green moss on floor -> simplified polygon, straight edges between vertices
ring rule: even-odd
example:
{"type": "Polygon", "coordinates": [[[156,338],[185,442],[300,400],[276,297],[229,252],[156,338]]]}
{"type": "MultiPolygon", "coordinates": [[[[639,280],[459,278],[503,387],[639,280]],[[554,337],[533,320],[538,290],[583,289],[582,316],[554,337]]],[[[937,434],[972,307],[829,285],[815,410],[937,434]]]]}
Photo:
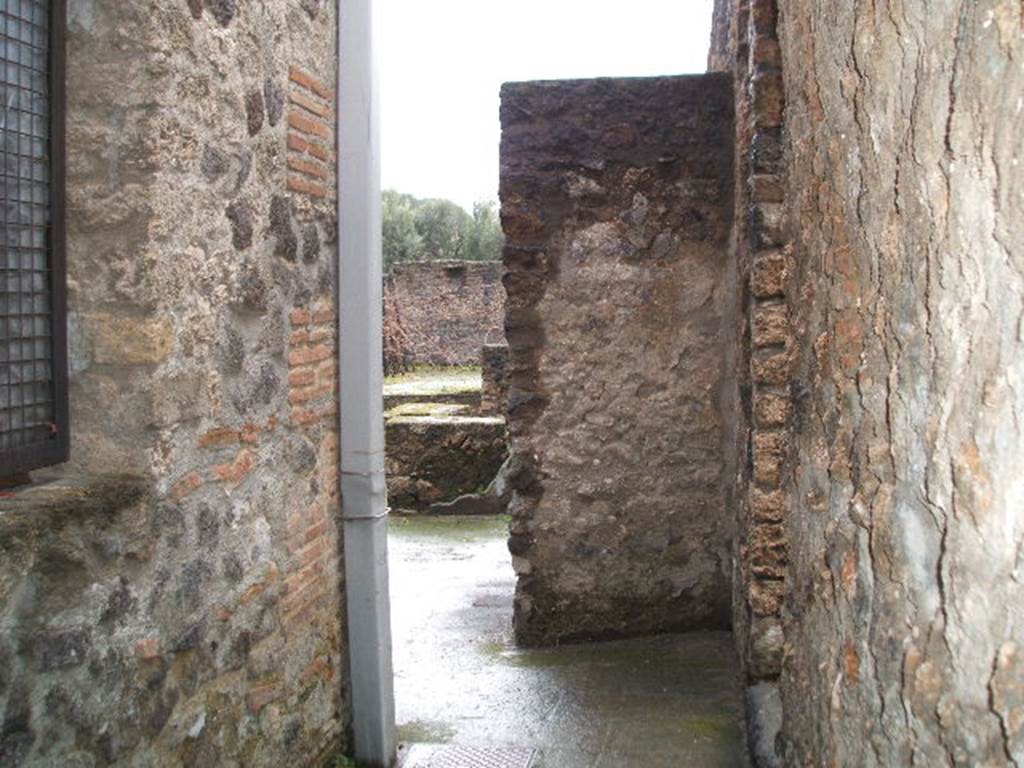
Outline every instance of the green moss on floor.
{"type": "Polygon", "coordinates": [[[509,516],[422,516],[392,516],[389,522],[390,534],[397,537],[424,538],[444,543],[477,542],[498,537],[507,537],[510,520],[509,516]]]}
{"type": "Polygon", "coordinates": [[[482,384],[481,367],[452,367],[448,368],[432,367],[423,367],[410,373],[384,378],[384,396],[418,396],[427,397],[434,395],[480,392],[482,384]]]}
{"type": "Polygon", "coordinates": [[[331,757],[326,760],[321,768],[357,768],[356,763],[344,755],[339,754],[331,757]]]}
{"type": "Polygon", "coordinates": [[[420,402],[410,402],[396,406],[386,413],[386,418],[416,417],[433,417],[437,418],[465,416],[472,415],[470,407],[466,405],[450,403],[420,402]]]}
{"type": "Polygon", "coordinates": [[[714,741],[722,741],[740,738],[739,726],[734,717],[730,715],[695,715],[681,718],[682,729],[696,737],[714,741]]]}
{"type": "Polygon", "coordinates": [[[519,745],[540,748],[544,766],[552,768],[739,768],[745,765],[742,732],[742,697],[732,636],[725,632],[699,632],[541,649],[516,649],[512,635],[511,619],[515,581],[507,546],[507,518],[392,518],[390,549],[397,713],[403,742],[441,742],[475,746],[519,745]]]}
{"type": "Polygon", "coordinates": [[[399,743],[416,743],[441,744],[450,742],[455,734],[454,728],[443,722],[417,720],[400,725],[397,729],[397,735],[399,743]]]}
{"type": "MultiPolygon", "coordinates": [[[[496,642],[486,642],[479,647],[481,651],[502,663],[516,667],[540,669],[588,665],[622,668],[662,667],[674,669],[676,677],[693,675],[702,679],[711,673],[731,674],[734,664],[731,658],[721,654],[717,647],[709,646],[706,653],[696,653],[693,645],[687,654],[681,654],[675,645],[654,639],[585,643],[542,649],[522,649],[496,642]]],[[[701,633],[693,633],[692,637],[699,637],[701,633]]]]}
{"type": "Polygon", "coordinates": [[[403,416],[390,416],[387,421],[391,424],[398,424],[419,425],[423,427],[431,425],[461,425],[468,428],[472,425],[489,426],[499,426],[504,425],[504,420],[499,417],[467,416],[456,415],[452,416],[403,416]]]}

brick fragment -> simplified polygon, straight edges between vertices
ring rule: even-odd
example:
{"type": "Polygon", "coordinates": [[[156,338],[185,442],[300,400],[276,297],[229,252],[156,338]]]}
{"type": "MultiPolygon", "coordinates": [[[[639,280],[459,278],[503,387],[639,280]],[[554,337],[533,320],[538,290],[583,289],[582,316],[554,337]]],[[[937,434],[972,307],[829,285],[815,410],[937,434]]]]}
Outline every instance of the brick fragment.
{"type": "Polygon", "coordinates": [[[306,402],[320,398],[331,393],[334,388],[330,385],[320,385],[316,386],[295,389],[289,393],[289,403],[293,405],[306,402]]]}
{"type": "Polygon", "coordinates": [[[782,296],[785,292],[785,283],[787,272],[787,263],[785,255],[779,251],[768,251],[756,254],[753,261],[751,284],[752,293],[756,298],[764,299],[782,296]]]}
{"type": "Polygon", "coordinates": [[[324,520],[321,520],[309,528],[305,533],[305,541],[310,542],[321,537],[325,536],[328,530],[328,521],[324,520]]]}
{"type": "Polygon", "coordinates": [[[756,356],[752,363],[752,372],[755,383],[772,386],[787,386],[789,381],[790,359],[788,353],[784,351],[773,354],[756,356]]]}
{"type": "Polygon", "coordinates": [[[308,111],[312,114],[322,118],[329,118],[332,114],[332,109],[328,106],[324,105],[312,98],[301,92],[296,91],[292,91],[289,96],[290,102],[308,111]]]}
{"type": "Polygon", "coordinates": [[[854,685],[860,682],[860,658],[853,644],[847,643],[843,652],[843,668],[847,683],[854,685]]]}
{"type": "Polygon", "coordinates": [[[208,431],[199,437],[198,442],[198,448],[222,447],[237,444],[239,440],[239,433],[235,430],[225,427],[219,427],[208,431]]]}
{"type": "Polygon", "coordinates": [[[326,578],[322,572],[317,572],[314,577],[294,592],[289,593],[282,597],[279,604],[282,617],[285,621],[303,614],[308,615],[308,610],[324,597],[326,585],[326,578]]]}
{"type": "Polygon", "coordinates": [[[306,365],[324,360],[332,356],[332,351],[330,347],[324,344],[310,347],[302,347],[291,351],[289,355],[289,366],[295,366],[306,365]]]}
{"type": "Polygon", "coordinates": [[[333,91],[320,81],[311,75],[296,67],[292,66],[289,71],[289,77],[291,81],[311,91],[317,95],[333,103],[334,95],[333,91]]]}
{"type": "MultiPolygon", "coordinates": [[[[309,338],[311,342],[319,342],[334,338],[334,331],[333,327],[320,327],[312,330],[310,333],[309,338]]],[[[333,312],[332,314],[332,320],[333,318],[333,312]]]]}
{"type": "Polygon", "coordinates": [[[771,491],[764,491],[756,488],[751,491],[750,498],[750,505],[754,520],[758,522],[768,522],[777,523],[782,521],[785,517],[786,505],[785,495],[781,490],[771,491]]]}
{"type": "Polygon", "coordinates": [[[327,189],[322,185],[294,175],[289,175],[287,182],[288,189],[291,191],[307,194],[314,197],[321,198],[327,197],[328,193],[327,189]]]}
{"type": "Polygon", "coordinates": [[[286,594],[293,594],[299,591],[307,584],[314,580],[324,569],[324,565],[322,561],[315,561],[288,576],[285,581],[285,586],[286,594]]]}
{"type": "Polygon", "coordinates": [[[314,410],[303,408],[293,408],[291,412],[291,418],[293,422],[301,426],[305,426],[313,423],[319,420],[319,416],[314,410]]]}
{"type": "Polygon", "coordinates": [[[303,368],[291,372],[289,375],[289,387],[299,387],[311,385],[316,381],[316,372],[310,368],[303,368]]]}
{"type": "Polygon", "coordinates": [[[272,563],[260,580],[249,587],[242,595],[239,599],[239,604],[245,605],[251,602],[261,595],[275,583],[277,582],[280,576],[280,572],[275,564],[272,563]]]}
{"type": "Polygon", "coordinates": [[[334,154],[330,148],[316,142],[309,142],[306,150],[309,154],[318,159],[329,163],[333,162],[334,154]]]}
{"type": "Polygon", "coordinates": [[[257,714],[268,704],[278,696],[280,688],[280,683],[276,680],[270,680],[255,685],[250,688],[246,695],[247,706],[252,713],[257,714]]]}
{"type": "Polygon", "coordinates": [[[312,315],[312,323],[319,325],[333,323],[335,319],[335,312],[333,308],[317,308],[312,315]]]}
{"type": "Polygon", "coordinates": [[[289,126],[303,133],[326,139],[330,137],[330,129],[327,124],[319,120],[295,112],[291,112],[288,117],[288,122],[289,126]]]}
{"type": "Polygon", "coordinates": [[[296,553],[299,561],[302,566],[308,565],[322,556],[327,550],[327,543],[324,537],[311,542],[296,553]]]}
{"type": "Polygon", "coordinates": [[[752,339],[755,346],[760,347],[766,347],[785,344],[789,341],[790,335],[789,315],[788,308],[785,304],[756,305],[753,310],[752,329],[752,339]]]}
{"type": "Polygon", "coordinates": [[[192,472],[174,485],[170,492],[172,498],[179,501],[183,499],[197,489],[203,484],[203,479],[198,473],[192,472]]]}
{"type": "Polygon", "coordinates": [[[786,575],[786,568],[788,561],[788,550],[784,528],[781,524],[769,523],[757,523],[748,530],[747,556],[751,572],[759,577],[773,579],[783,579],[786,575]]]}
{"type": "Polygon", "coordinates": [[[231,484],[238,484],[249,474],[255,465],[255,457],[249,450],[243,450],[238,455],[234,461],[228,464],[222,464],[214,467],[214,475],[221,481],[231,484]]]}
{"type": "Polygon", "coordinates": [[[764,432],[753,435],[753,451],[754,479],[757,484],[764,488],[776,488],[781,485],[783,470],[787,450],[786,435],[782,432],[764,432]]]}
{"type": "Polygon", "coordinates": [[[288,149],[300,152],[307,152],[310,146],[310,142],[298,134],[293,132],[289,132],[287,138],[287,143],[288,149]]]}
{"type": "Polygon", "coordinates": [[[333,680],[334,672],[329,656],[322,655],[315,658],[306,668],[301,675],[300,680],[301,684],[306,685],[318,678],[327,681],[333,680]]]}
{"type": "Polygon", "coordinates": [[[327,179],[329,175],[328,171],[320,165],[314,162],[305,160],[294,156],[290,156],[287,161],[289,168],[296,172],[304,174],[317,179],[327,179]]]}
{"type": "Polygon", "coordinates": [[[286,635],[291,633],[296,630],[302,630],[308,626],[314,609],[323,598],[323,593],[314,593],[311,599],[307,602],[300,604],[292,610],[281,612],[280,617],[281,624],[286,635]]]}
{"type": "Polygon", "coordinates": [[[757,391],[754,397],[754,410],[755,424],[761,428],[777,428],[786,426],[789,420],[792,409],[790,396],[776,393],[757,391]]]}

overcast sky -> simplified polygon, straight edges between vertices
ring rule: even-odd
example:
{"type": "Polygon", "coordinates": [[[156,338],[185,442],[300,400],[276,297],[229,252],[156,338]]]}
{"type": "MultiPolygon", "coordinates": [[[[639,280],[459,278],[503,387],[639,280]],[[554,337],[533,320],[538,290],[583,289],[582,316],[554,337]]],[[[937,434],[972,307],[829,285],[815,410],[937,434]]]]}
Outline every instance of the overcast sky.
{"type": "Polygon", "coordinates": [[[709,41],[713,0],[433,0],[378,0],[379,10],[383,186],[423,197],[447,197],[468,208],[477,199],[498,199],[499,87],[505,81],[606,76],[640,76],[704,72],[709,41]]]}

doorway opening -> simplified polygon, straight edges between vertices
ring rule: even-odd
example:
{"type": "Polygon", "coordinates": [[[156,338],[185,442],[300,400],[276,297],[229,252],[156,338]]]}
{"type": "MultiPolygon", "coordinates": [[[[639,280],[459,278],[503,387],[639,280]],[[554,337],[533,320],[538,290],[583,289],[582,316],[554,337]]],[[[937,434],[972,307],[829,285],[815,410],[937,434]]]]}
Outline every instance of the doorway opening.
{"type": "MultiPolygon", "coordinates": [[[[518,552],[517,539],[529,534],[509,527],[515,490],[479,478],[473,488],[464,477],[446,486],[466,457],[440,451],[453,432],[443,422],[476,418],[502,421],[510,403],[499,393],[497,414],[480,415],[488,396],[460,390],[459,371],[423,371],[415,358],[389,382],[371,373],[347,408],[365,411],[365,435],[346,431],[345,383],[342,387],[342,455],[370,457],[343,474],[352,484],[370,475],[376,497],[364,518],[346,516],[346,568],[350,602],[368,611],[350,616],[356,749],[362,765],[387,765],[396,748],[407,766],[428,765],[437,746],[505,750],[511,758],[564,767],[591,765],[642,766],[678,765],[682,756],[701,765],[742,765],[738,684],[729,633],[660,634],[674,623],[643,625],[642,608],[625,610],[622,621],[636,620],[636,626],[601,632],[580,621],[580,632],[564,632],[549,643],[523,632],[518,645],[513,630],[513,612],[521,622],[535,563],[518,552]],[[388,521],[380,491],[388,466],[389,505],[406,513],[388,521]],[[348,529],[373,527],[369,550],[348,529]],[[355,568],[372,569],[369,585],[355,568]],[[348,555],[354,546],[364,547],[364,555],[348,555]],[[374,672],[360,681],[359,669],[374,672]]],[[[359,364],[372,370],[433,319],[452,332],[451,300],[427,296],[417,305],[396,289],[403,271],[439,269],[456,281],[466,265],[449,263],[402,265],[385,277],[381,256],[381,192],[377,166],[346,150],[344,127],[340,133],[343,320],[342,371],[359,364]],[[369,321],[346,317],[345,274],[360,276],[349,289],[363,294],[353,304],[369,321]],[[355,226],[360,239],[346,242],[345,225],[355,226]],[[362,202],[346,213],[353,196],[362,202]]],[[[444,13],[470,14],[463,2],[418,3],[378,0],[379,24],[374,28],[371,0],[359,0],[354,20],[341,16],[341,88],[369,95],[362,105],[368,112],[349,116],[351,132],[388,156],[393,150],[386,128],[382,147],[377,145],[373,47],[365,45],[379,30],[384,53],[393,40],[403,40],[404,80],[431,79],[426,54],[396,30],[432,35],[429,46],[450,56],[460,46],[439,32],[475,26],[444,23],[444,13]]],[[[607,53],[623,40],[644,37],[624,33],[632,19],[611,18],[599,32],[594,9],[574,2],[575,12],[523,9],[517,48],[531,38],[531,68],[499,74],[482,100],[492,112],[493,190],[497,188],[498,87],[502,81],[605,74],[655,75],[686,68],[681,55],[674,64],[651,64],[652,71],[616,68],[607,53]],[[603,59],[589,66],[559,47],[582,27],[589,34],[604,35],[603,59]],[[537,64],[537,49],[552,50],[547,64],[537,64]]],[[[450,167],[425,174],[434,178],[456,177],[460,151],[438,152],[432,131],[460,136],[451,101],[470,101],[482,60],[495,59],[495,40],[482,37],[463,50],[459,77],[433,76],[432,88],[418,81],[419,120],[397,120],[407,143],[421,155],[442,156],[450,167]]],[[[447,194],[390,181],[385,162],[385,185],[418,201],[447,194]]],[[[699,35],[707,41],[711,8],[700,8],[699,35]]],[[[483,25],[498,37],[508,36],[508,18],[483,25]]],[[[511,408],[517,408],[515,343],[513,339],[511,408]]],[[[475,341],[483,360],[495,339],[486,333],[475,341]]],[[[484,390],[484,374],[462,369],[463,378],[484,390]]],[[[434,344],[453,346],[458,333],[434,334],[434,344]]],[[[494,443],[492,438],[460,436],[459,445],[494,443]]],[[[592,195],[584,177],[572,199],[592,195]]],[[[584,557],[614,557],[612,543],[602,552],[583,553],[584,557]]],[[[649,2],[646,27],[664,3],[649,2]]],[[[504,271],[507,286],[510,256],[506,246],[504,271]]],[[[424,271],[410,284],[425,287],[424,271]]],[[[702,71],[706,41],[697,55],[702,71]]],[[[676,541],[650,543],[666,549],[676,541]]],[[[637,49],[656,48],[649,39],[637,49]]]]}

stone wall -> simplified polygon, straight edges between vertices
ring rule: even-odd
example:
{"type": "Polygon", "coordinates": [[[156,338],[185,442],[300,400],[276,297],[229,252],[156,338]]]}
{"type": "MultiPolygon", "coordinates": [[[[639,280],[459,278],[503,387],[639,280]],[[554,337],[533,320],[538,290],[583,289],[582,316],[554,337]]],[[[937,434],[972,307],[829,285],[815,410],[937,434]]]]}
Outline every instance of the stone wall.
{"type": "Polygon", "coordinates": [[[1024,398],[1024,166],[1020,161],[1024,113],[1024,16],[1017,0],[942,0],[927,3],[869,4],[781,0],[780,24],[787,96],[788,203],[794,225],[794,295],[799,295],[795,464],[788,474],[790,573],[786,596],[786,653],[782,670],[787,765],[886,766],[921,765],[1024,766],[1024,581],[1024,478],[1022,474],[1024,398]]]}
{"type": "Polygon", "coordinates": [[[511,357],[509,481],[513,490],[511,547],[518,576],[514,621],[518,641],[530,644],[729,624],[732,520],[725,507],[731,475],[731,401],[723,380],[733,351],[728,237],[732,206],[732,92],[726,75],[510,84],[502,89],[501,198],[508,300],[506,321],[511,357]]]}
{"type": "Polygon", "coordinates": [[[784,197],[783,111],[785,102],[775,0],[716,0],[708,69],[732,73],[735,83],[736,113],[735,152],[735,204],[737,212],[732,242],[736,267],[734,289],[744,308],[737,316],[738,355],[744,362],[735,369],[733,394],[738,414],[733,451],[739,457],[731,506],[735,511],[737,533],[734,566],[733,627],[747,688],[748,733],[760,765],[777,763],[775,743],[781,708],[777,683],[783,656],[782,606],[788,559],[785,525],[789,506],[782,491],[785,464],[790,454],[795,383],[790,379],[794,344],[792,322],[791,254],[787,242],[784,197]]]}
{"type": "Polygon", "coordinates": [[[338,512],[336,403],[334,148],[335,5],[319,0],[268,0],[256,4],[220,0],[71,0],[68,4],[68,271],[71,354],[72,461],[63,480],[19,494],[0,514],[0,763],[13,766],[65,764],[243,765],[310,764],[343,741],[347,722],[338,512]]]}
{"type": "Polygon", "coordinates": [[[385,327],[399,326],[403,329],[404,350],[401,355],[391,352],[392,357],[406,365],[479,365],[481,347],[487,343],[501,343],[505,337],[503,332],[505,293],[501,283],[502,264],[493,262],[451,261],[401,263],[393,267],[385,278],[385,327]],[[391,315],[401,318],[392,322],[391,315]]]}
{"type": "Polygon", "coordinates": [[[500,418],[475,415],[460,407],[453,408],[454,415],[443,406],[412,415],[392,414],[388,416],[385,429],[387,442],[386,465],[389,507],[395,514],[414,514],[432,511],[432,506],[449,502],[467,494],[480,494],[491,485],[507,456],[507,433],[504,421],[500,418]]]}
{"type": "Polygon", "coordinates": [[[480,412],[485,416],[499,416],[504,417],[507,410],[508,396],[510,384],[509,367],[509,347],[505,344],[499,345],[485,345],[481,352],[482,380],[480,412]]]}

